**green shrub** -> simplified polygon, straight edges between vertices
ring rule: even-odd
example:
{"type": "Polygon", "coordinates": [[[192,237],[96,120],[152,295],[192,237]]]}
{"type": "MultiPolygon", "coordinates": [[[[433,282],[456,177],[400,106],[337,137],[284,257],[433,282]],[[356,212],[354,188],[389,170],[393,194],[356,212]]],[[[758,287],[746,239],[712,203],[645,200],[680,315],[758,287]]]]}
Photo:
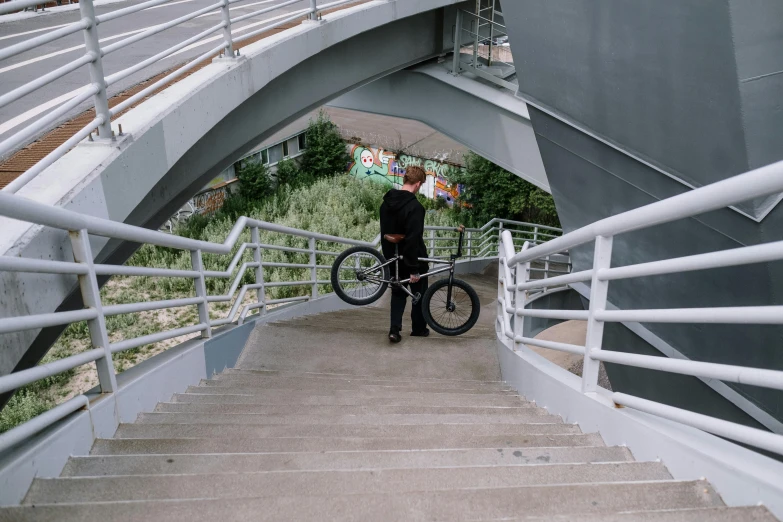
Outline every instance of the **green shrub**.
{"type": "Polygon", "coordinates": [[[311,183],[312,179],[310,175],[300,170],[296,162],[291,159],[281,160],[277,165],[276,175],[278,186],[278,188],[288,185],[293,187],[301,185],[307,185],[311,183]]]}

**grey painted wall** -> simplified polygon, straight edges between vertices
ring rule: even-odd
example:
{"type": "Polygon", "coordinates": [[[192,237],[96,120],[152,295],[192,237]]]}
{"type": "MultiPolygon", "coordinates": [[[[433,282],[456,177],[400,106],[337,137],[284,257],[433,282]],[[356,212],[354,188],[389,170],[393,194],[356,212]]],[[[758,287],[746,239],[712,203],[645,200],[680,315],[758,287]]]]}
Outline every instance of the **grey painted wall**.
{"type": "MultiPolygon", "coordinates": [[[[778,0],[706,2],[702,0],[670,0],[629,2],[622,0],[522,0],[503,3],[520,84],[519,95],[605,139],[635,157],[653,165],[691,186],[703,186],[783,157],[783,108],[780,103],[783,80],[779,74],[748,82],[752,76],[782,71],[783,32],[780,25],[782,5],[778,0]]],[[[742,204],[741,208],[758,219],[771,207],[771,199],[742,204]]]]}
{"type": "MultiPolygon", "coordinates": [[[[685,187],[551,116],[531,108],[531,115],[563,228],[568,232],[604,218],[651,203],[684,191],[685,187]]],[[[783,303],[783,267],[780,262],[746,266],[739,269],[729,268],[610,282],[609,301],[621,309],[767,305],[783,303]]],[[[612,265],[618,266],[739,247],[781,237],[781,212],[779,206],[760,224],[728,209],[615,237],[612,265]]],[[[783,370],[783,352],[779,349],[783,332],[779,326],[644,324],[647,328],[687,357],[697,360],[783,370]]],[[[706,391],[701,381],[668,377],[658,372],[638,371],[614,365],[606,365],[610,378],[619,391],[665,401],[677,400],[677,405],[743,422],[733,405],[723,401],[722,414],[714,406],[722,402],[720,397],[706,391]],[[669,393],[675,380],[681,386],[676,393],[669,393]]],[[[779,420],[783,420],[783,392],[730,383],[732,388],[779,420]]],[[[604,349],[648,353],[654,349],[622,328],[607,328],[604,349]]],[[[575,271],[592,267],[593,248],[591,244],[570,250],[575,271]]],[[[747,424],[755,423],[744,417],[747,424]]]]}

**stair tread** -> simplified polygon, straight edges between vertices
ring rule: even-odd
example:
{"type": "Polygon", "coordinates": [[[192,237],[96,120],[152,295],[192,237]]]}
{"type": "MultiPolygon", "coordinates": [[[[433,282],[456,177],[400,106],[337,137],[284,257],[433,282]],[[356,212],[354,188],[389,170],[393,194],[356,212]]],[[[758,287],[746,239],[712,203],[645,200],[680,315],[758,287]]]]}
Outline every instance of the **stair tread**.
{"type": "Polygon", "coordinates": [[[378,381],[379,382],[401,382],[459,384],[467,383],[476,384],[505,384],[505,381],[495,380],[455,379],[424,377],[415,378],[403,376],[382,378],[375,375],[359,374],[348,373],[295,371],[282,369],[272,369],[228,368],[218,375],[250,375],[313,378],[344,380],[344,379],[378,381]]]}
{"type": "Polygon", "coordinates": [[[278,470],[360,469],[371,468],[376,469],[474,466],[481,465],[544,465],[568,463],[613,462],[631,462],[633,458],[629,450],[623,447],[587,446],[577,447],[469,449],[406,451],[356,451],[281,453],[168,454],[152,455],[99,455],[71,457],[63,470],[63,476],[90,476],[109,475],[243,472],[248,471],[278,470]]]}
{"type": "Polygon", "coordinates": [[[282,405],[324,405],[367,406],[374,405],[397,406],[455,406],[459,407],[472,406],[486,407],[499,406],[505,406],[518,407],[527,403],[515,396],[500,397],[494,396],[444,396],[444,394],[437,396],[427,394],[409,397],[401,397],[385,396],[372,397],[364,395],[345,396],[280,394],[276,395],[264,394],[228,393],[219,393],[214,389],[196,388],[183,394],[174,394],[171,402],[212,403],[253,404],[282,405]]]}
{"type": "Polygon", "coordinates": [[[175,437],[179,438],[250,437],[268,438],[277,437],[350,437],[365,438],[388,437],[408,437],[412,438],[435,437],[510,436],[555,434],[560,435],[582,433],[578,425],[558,423],[520,424],[491,424],[485,423],[463,424],[396,424],[374,425],[342,425],[336,424],[296,425],[218,424],[197,423],[193,424],[169,424],[136,423],[132,424],[120,424],[113,438],[156,438],[175,437]]]}
{"type": "Polygon", "coordinates": [[[185,393],[228,394],[260,395],[272,397],[370,397],[387,398],[405,398],[416,399],[426,397],[447,398],[456,399],[471,398],[475,400],[484,399],[488,401],[511,399],[515,402],[524,402],[515,392],[456,390],[433,391],[435,390],[420,391],[392,388],[363,389],[347,387],[343,389],[333,388],[304,389],[298,388],[289,389],[283,388],[267,388],[248,385],[236,385],[232,383],[227,384],[222,381],[215,381],[215,385],[188,386],[185,393]]]}
{"type": "Polygon", "coordinates": [[[778,520],[764,507],[758,506],[750,507],[726,507],[639,511],[608,514],[590,514],[538,517],[504,518],[495,520],[506,522],[534,522],[541,521],[564,522],[702,522],[774,522],[778,520]]]}
{"type": "Polygon", "coordinates": [[[629,462],[606,464],[567,464],[542,466],[446,467],[435,468],[249,472],[161,475],[36,479],[26,497],[24,504],[189,498],[230,498],[286,495],[293,491],[302,496],[384,493],[397,493],[413,491],[530,486],[565,484],[671,480],[671,476],[662,464],[654,462],[629,462]]]}
{"type": "Polygon", "coordinates": [[[225,520],[247,519],[258,520],[406,520],[413,521],[439,519],[458,520],[514,517],[523,512],[530,516],[609,513],[624,511],[717,507],[723,505],[719,497],[705,481],[656,481],[648,482],[585,484],[444,490],[440,491],[408,492],[402,494],[372,494],[325,496],[285,496],[233,499],[143,501],[36,505],[0,509],[0,521],[13,520],[17,522],[45,520],[92,522],[139,520],[164,520],[171,522],[212,521],[217,518],[225,520]]]}
{"type": "Polygon", "coordinates": [[[295,452],[365,450],[407,450],[535,447],[555,447],[600,446],[604,444],[599,434],[574,434],[572,435],[522,435],[459,437],[444,436],[423,438],[389,438],[321,437],[299,438],[294,437],[262,438],[255,437],[247,438],[145,438],[123,439],[96,439],[90,454],[196,453],[295,452]]]}
{"type": "Polygon", "coordinates": [[[536,407],[531,403],[522,403],[517,406],[443,406],[357,405],[298,405],[282,404],[278,405],[227,403],[223,402],[219,404],[184,402],[170,402],[168,403],[158,403],[154,411],[159,412],[217,413],[234,414],[300,415],[322,415],[326,416],[347,415],[469,415],[508,416],[548,415],[545,409],[536,407]]]}
{"type": "Polygon", "coordinates": [[[506,385],[480,386],[471,385],[466,383],[462,385],[446,385],[435,383],[417,383],[359,382],[347,380],[342,380],[323,382],[323,380],[311,381],[301,381],[297,379],[286,379],[264,380],[268,378],[221,376],[215,376],[216,378],[202,380],[199,385],[203,387],[243,387],[276,390],[323,390],[402,391],[440,393],[507,394],[517,394],[512,388],[506,385]]]}
{"type": "Polygon", "coordinates": [[[563,424],[562,417],[547,414],[545,410],[531,409],[525,414],[507,415],[431,414],[356,414],[350,415],[316,414],[305,415],[285,414],[280,415],[248,413],[188,413],[166,412],[140,413],[136,419],[135,424],[231,424],[254,425],[371,425],[379,426],[402,425],[477,424],[507,424],[511,425],[530,424],[563,424]]]}

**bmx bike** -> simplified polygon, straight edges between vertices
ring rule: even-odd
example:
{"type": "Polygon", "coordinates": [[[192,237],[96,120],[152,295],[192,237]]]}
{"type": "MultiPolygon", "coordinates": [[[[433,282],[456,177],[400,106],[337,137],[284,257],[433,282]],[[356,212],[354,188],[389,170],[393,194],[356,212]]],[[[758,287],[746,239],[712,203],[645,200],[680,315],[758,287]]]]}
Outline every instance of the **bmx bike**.
{"type": "Polygon", "coordinates": [[[347,249],[336,258],[331,270],[331,283],[336,294],[344,301],[353,305],[368,305],[380,299],[389,286],[401,289],[411,297],[414,304],[421,300],[424,319],[435,332],[449,337],[463,334],[471,329],[477,321],[480,313],[480,303],[477,293],[468,283],[454,277],[456,260],[462,257],[462,247],[465,228],[460,225],[457,253],[450,255],[449,259],[419,258],[419,261],[443,265],[421,275],[421,278],[448,272],[448,277],[437,280],[425,291],[423,296],[419,293],[413,294],[406,286],[410,279],[399,279],[399,264],[402,259],[398,247],[406,236],[399,234],[387,234],[383,238],[395,245],[395,256],[388,260],[377,250],[370,247],[358,246],[347,249]],[[395,276],[390,275],[393,266],[395,276]]]}

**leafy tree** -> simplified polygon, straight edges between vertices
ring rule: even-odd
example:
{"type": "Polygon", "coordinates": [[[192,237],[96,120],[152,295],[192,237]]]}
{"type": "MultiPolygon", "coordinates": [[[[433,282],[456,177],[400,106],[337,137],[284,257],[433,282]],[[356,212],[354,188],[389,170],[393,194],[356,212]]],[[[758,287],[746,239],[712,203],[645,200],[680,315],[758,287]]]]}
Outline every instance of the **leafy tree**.
{"type": "Polygon", "coordinates": [[[349,161],[345,143],[341,136],[337,125],[332,122],[326,112],[321,109],[316,120],[311,120],[306,131],[306,146],[299,169],[315,179],[328,177],[345,172],[349,161]]]}
{"type": "Polygon", "coordinates": [[[494,217],[511,219],[559,227],[559,220],[552,196],[537,187],[476,154],[472,152],[465,156],[466,167],[464,171],[453,169],[448,176],[451,182],[463,185],[460,201],[466,205],[456,211],[461,215],[466,214],[472,225],[482,225],[494,217]]]}
{"type": "Polygon", "coordinates": [[[273,193],[272,181],[267,166],[258,161],[250,161],[242,164],[237,173],[237,178],[240,182],[239,191],[239,195],[250,202],[260,202],[273,193]]]}

